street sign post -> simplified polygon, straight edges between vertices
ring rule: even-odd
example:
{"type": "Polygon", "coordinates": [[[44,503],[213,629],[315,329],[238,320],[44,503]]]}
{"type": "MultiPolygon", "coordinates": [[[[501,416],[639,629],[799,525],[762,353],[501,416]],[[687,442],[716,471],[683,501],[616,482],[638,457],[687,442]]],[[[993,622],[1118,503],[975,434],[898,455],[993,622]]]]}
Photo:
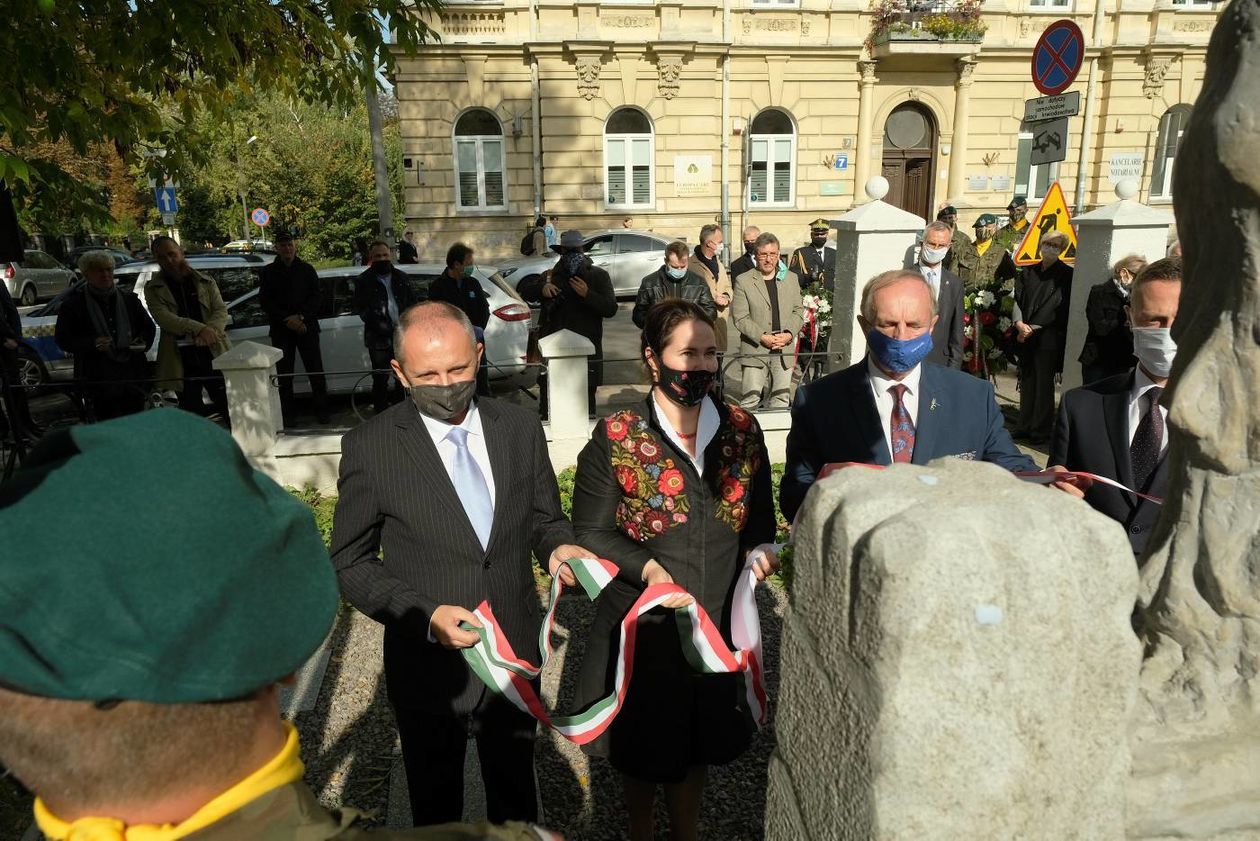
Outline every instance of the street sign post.
{"type": "Polygon", "coordinates": [[[1079,115],[1080,105],[1080,91],[1072,91],[1060,95],[1043,97],[1026,100],[1023,120],[1028,123],[1052,120],[1079,115]]]}
{"type": "Polygon", "coordinates": [[[1033,51],[1031,66],[1033,81],[1038,90],[1047,96],[1054,96],[1062,93],[1074,82],[1082,64],[1085,53],[1085,39],[1078,25],[1071,20],[1063,19],[1050,24],[1040,37],[1033,51]]]}
{"type": "Polygon", "coordinates": [[[251,215],[251,220],[261,228],[266,226],[269,224],[270,218],[268,211],[262,208],[255,208],[251,215]]]}
{"type": "Polygon", "coordinates": [[[1032,167],[1065,160],[1067,155],[1069,118],[1064,117],[1060,119],[1037,123],[1032,126],[1033,138],[1031,146],[1029,162],[1032,167]]]}
{"type": "Polygon", "coordinates": [[[175,224],[176,214],[172,212],[163,212],[161,215],[162,222],[164,226],[169,227],[173,226],[175,224]]]}

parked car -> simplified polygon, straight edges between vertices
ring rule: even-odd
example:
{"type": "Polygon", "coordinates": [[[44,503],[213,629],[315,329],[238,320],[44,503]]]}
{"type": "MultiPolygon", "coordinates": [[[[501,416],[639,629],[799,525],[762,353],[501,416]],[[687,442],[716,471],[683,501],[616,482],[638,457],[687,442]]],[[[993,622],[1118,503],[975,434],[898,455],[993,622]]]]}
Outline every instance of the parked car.
{"type": "Polygon", "coordinates": [[[94,251],[104,251],[114,257],[115,269],[137,261],[128,251],[116,248],[101,246],[83,246],[72,249],[66,254],[65,266],[78,274],[78,262],[84,254],[94,251]]]}
{"type": "MultiPolygon", "coordinates": [[[[65,289],[50,301],[22,318],[23,340],[40,364],[41,371],[28,370],[34,360],[25,359],[24,378],[39,376],[39,382],[27,382],[31,385],[43,384],[49,380],[67,380],[73,378],[73,360],[59,348],[54,339],[55,326],[60,306],[71,289],[76,288],[83,281],[76,281],[69,289],[65,289]]],[[[231,301],[258,287],[260,269],[274,258],[270,255],[220,255],[206,256],[188,255],[189,265],[216,280],[225,301],[231,301]]],[[[144,304],[143,287],[160,270],[154,261],[137,261],[115,270],[115,280],[120,288],[136,292],[144,304]]],[[[149,352],[150,361],[156,360],[157,338],[149,352]]]]}
{"type": "MultiPolygon", "coordinates": [[[[658,233],[637,230],[607,229],[588,234],[584,240],[584,249],[594,264],[606,270],[610,275],[615,294],[619,297],[633,297],[637,293],[643,278],[663,265],[665,248],[673,239],[658,233]]],[[[527,275],[543,272],[553,267],[558,256],[553,252],[545,255],[535,255],[499,261],[499,271],[504,278],[509,278],[514,285],[527,275]]]]}
{"type": "Polygon", "coordinates": [[[11,262],[4,264],[4,280],[12,298],[22,306],[33,306],[41,300],[51,299],[63,291],[75,280],[76,276],[72,270],[66,268],[45,252],[34,249],[26,249],[22,262],[11,262]]]}
{"type": "Polygon", "coordinates": [[[248,254],[252,253],[267,254],[275,254],[275,249],[272,241],[263,239],[256,239],[252,240],[234,240],[227,243],[218,250],[225,254],[248,254]]]}
{"type": "MultiPolygon", "coordinates": [[[[354,284],[363,267],[350,266],[319,270],[322,294],[319,314],[322,358],[326,372],[353,372],[329,374],[327,384],[330,393],[347,393],[357,390],[370,390],[371,382],[366,373],[371,365],[363,340],[363,324],[353,306],[354,284]]],[[[477,266],[474,276],[488,295],[491,317],[485,331],[486,355],[490,380],[502,380],[524,374],[530,322],[530,309],[495,267],[477,266]]],[[[228,335],[234,344],[246,340],[269,344],[267,318],[258,299],[256,289],[228,303],[229,320],[228,335]]],[[[444,264],[399,264],[400,269],[413,276],[421,297],[427,297],[429,283],[445,269],[444,264]]],[[[294,383],[297,394],[309,391],[309,385],[303,377],[294,383]]],[[[304,371],[300,358],[295,363],[295,372],[304,371]]]]}

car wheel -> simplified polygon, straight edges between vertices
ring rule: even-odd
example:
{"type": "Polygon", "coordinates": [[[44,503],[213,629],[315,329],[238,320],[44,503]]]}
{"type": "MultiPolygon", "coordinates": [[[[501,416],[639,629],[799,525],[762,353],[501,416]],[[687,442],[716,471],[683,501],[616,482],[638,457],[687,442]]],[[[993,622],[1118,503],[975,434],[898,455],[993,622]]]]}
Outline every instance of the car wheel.
{"type": "Polygon", "coordinates": [[[21,345],[17,351],[18,363],[18,384],[30,391],[34,391],[49,383],[49,376],[48,371],[43,361],[33,349],[25,345],[21,345]]]}
{"type": "Polygon", "coordinates": [[[33,285],[28,285],[23,288],[20,297],[20,301],[23,306],[33,306],[37,301],[37,296],[35,288],[33,285]]]}

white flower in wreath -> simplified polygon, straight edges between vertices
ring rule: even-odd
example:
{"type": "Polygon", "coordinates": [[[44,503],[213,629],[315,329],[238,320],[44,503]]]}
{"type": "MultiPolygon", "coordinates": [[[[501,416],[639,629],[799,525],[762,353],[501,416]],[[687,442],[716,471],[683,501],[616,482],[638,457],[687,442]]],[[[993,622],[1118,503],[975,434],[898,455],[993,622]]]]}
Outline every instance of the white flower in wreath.
{"type": "Polygon", "coordinates": [[[1012,320],[1008,317],[1004,316],[999,319],[998,324],[999,331],[1004,332],[1010,328],[1012,324],[1012,320]]]}
{"type": "Polygon", "coordinates": [[[992,292],[988,290],[982,290],[977,293],[976,299],[979,306],[986,308],[992,305],[996,302],[996,298],[992,292]]]}
{"type": "Polygon", "coordinates": [[[829,301],[825,299],[821,299],[818,308],[821,313],[829,313],[831,310],[831,305],[829,301]]]}
{"type": "Polygon", "coordinates": [[[968,325],[964,327],[964,337],[969,338],[973,337],[973,329],[972,325],[968,325]]]}

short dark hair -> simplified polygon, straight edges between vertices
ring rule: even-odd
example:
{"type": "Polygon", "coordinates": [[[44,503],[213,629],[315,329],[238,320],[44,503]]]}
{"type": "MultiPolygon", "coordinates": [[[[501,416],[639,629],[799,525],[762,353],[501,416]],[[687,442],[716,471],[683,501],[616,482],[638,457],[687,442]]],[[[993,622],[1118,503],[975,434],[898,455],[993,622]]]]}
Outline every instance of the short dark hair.
{"type": "Polygon", "coordinates": [[[763,232],[756,238],[754,245],[754,250],[758,251],[764,246],[773,244],[776,248],[780,247],[779,241],[773,233],[767,232],[763,232]]]}
{"type": "Polygon", "coordinates": [[[392,252],[392,246],[387,242],[380,239],[372,240],[367,249],[369,252],[378,246],[384,246],[392,252]]]}
{"type": "Polygon", "coordinates": [[[457,242],[449,248],[446,257],[446,266],[449,268],[457,263],[463,263],[473,252],[472,248],[461,242],[457,242]]]}
{"type": "Polygon", "coordinates": [[[1138,306],[1135,302],[1144,297],[1146,287],[1153,283],[1160,282],[1171,282],[1182,283],[1182,258],[1173,257],[1160,259],[1148,264],[1137,274],[1130,287],[1130,305],[1136,313],[1138,306]]]}
{"type": "Polygon", "coordinates": [[[150,250],[152,251],[161,245],[167,242],[173,243],[178,247],[182,249],[182,246],[172,237],[168,235],[158,235],[150,243],[150,250]]]}
{"type": "Polygon", "coordinates": [[[700,229],[699,238],[701,244],[703,244],[716,233],[722,230],[719,225],[710,223],[705,225],[700,229]]]}
{"type": "Polygon", "coordinates": [[[641,356],[646,359],[646,350],[650,348],[658,359],[678,326],[689,321],[700,320],[715,330],[714,321],[705,310],[693,302],[675,298],[667,298],[652,306],[647,315],[641,338],[641,356]]]}
{"type": "Polygon", "coordinates": [[[687,261],[689,255],[689,250],[687,244],[680,240],[676,240],[669,243],[666,247],[665,251],[666,257],[673,255],[687,261]]]}

